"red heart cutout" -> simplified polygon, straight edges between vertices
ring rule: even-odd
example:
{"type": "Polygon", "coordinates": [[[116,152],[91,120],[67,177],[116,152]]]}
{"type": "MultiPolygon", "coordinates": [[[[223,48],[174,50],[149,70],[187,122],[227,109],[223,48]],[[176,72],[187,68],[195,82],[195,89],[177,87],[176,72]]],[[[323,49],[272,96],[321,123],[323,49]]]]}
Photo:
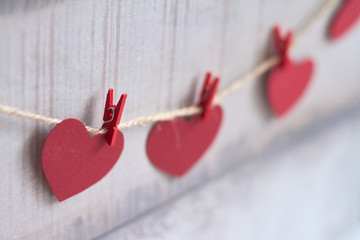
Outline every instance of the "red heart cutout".
{"type": "Polygon", "coordinates": [[[345,0],[347,1],[343,1],[343,3],[333,19],[331,24],[330,27],[329,36],[330,38],[335,40],[339,38],[349,30],[359,18],[360,14],[360,1],[358,0],[345,0]]]}
{"type": "Polygon", "coordinates": [[[220,127],[223,115],[221,106],[216,105],[209,110],[208,118],[205,120],[199,115],[195,115],[189,119],[179,118],[172,120],[159,122],[155,124],[148,136],[146,147],[148,157],[154,166],[168,174],[179,177],[184,175],[197,162],[213,141],[220,127]]]}
{"type": "Polygon", "coordinates": [[[285,64],[281,64],[271,70],[268,77],[267,90],[267,94],[270,106],[276,116],[282,116],[286,114],[295,104],[305,91],[307,86],[310,81],[313,70],[313,64],[311,60],[307,60],[297,63],[289,62],[285,64]]]}
{"type": "Polygon", "coordinates": [[[114,147],[108,145],[103,134],[91,137],[82,123],[76,119],[66,119],[56,126],[47,137],[42,150],[42,164],[45,175],[53,192],[60,202],[83,191],[100,180],[110,171],[117,161],[124,147],[124,139],[123,135],[119,130],[114,147]]]}

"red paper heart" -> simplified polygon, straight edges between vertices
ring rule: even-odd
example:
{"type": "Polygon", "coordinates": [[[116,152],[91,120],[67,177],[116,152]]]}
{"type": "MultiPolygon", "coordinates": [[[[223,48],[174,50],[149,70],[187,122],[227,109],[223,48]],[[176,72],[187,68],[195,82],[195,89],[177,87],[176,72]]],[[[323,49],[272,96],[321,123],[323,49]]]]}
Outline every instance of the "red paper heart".
{"type": "Polygon", "coordinates": [[[184,175],[197,162],[213,141],[220,127],[222,119],[222,108],[218,105],[209,109],[209,114],[207,119],[205,120],[199,115],[194,116],[189,119],[177,118],[173,120],[158,122],[152,129],[148,137],[146,147],[148,157],[154,166],[168,174],[179,177],[184,175]]]}
{"type": "Polygon", "coordinates": [[[307,86],[310,81],[313,70],[313,64],[311,60],[306,60],[299,63],[290,62],[286,64],[277,66],[271,70],[268,77],[267,90],[267,94],[270,106],[276,116],[282,116],[288,112],[294,105],[302,95],[306,89],[307,86]]]}
{"type": "Polygon", "coordinates": [[[330,38],[335,40],[339,38],[349,30],[359,18],[360,14],[360,0],[344,0],[343,3],[333,19],[330,27],[329,36],[330,38]]]}
{"type": "Polygon", "coordinates": [[[47,137],[43,147],[42,156],[42,164],[44,172],[50,186],[58,200],[62,201],[81,192],[97,182],[102,178],[110,171],[117,161],[123,149],[124,143],[124,139],[123,135],[119,130],[116,141],[114,146],[108,145],[104,135],[98,135],[91,137],[82,123],[76,119],[66,119],[56,126],[47,137]]]}

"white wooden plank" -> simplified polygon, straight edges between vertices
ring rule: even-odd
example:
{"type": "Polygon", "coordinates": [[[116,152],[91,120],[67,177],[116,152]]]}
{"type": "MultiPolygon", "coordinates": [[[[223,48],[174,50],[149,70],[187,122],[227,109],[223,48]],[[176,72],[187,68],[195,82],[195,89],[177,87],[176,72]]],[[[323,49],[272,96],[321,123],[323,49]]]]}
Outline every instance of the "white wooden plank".
{"type": "Polygon", "coordinates": [[[318,123],[293,137],[290,141],[282,139],[275,143],[267,150],[255,157],[248,158],[227,174],[209,181],[201,187],[162,207],[124,226],[98,238],[104,240],[120,240],[124,239],[149,240],[161,239],[172,240],[192,239],[223,240],[239,240],[246,239],[269,240],[287,239],[298,240],[326,240],[330,239],[339,240],[357,240],[360,236],[358,219],[360,214],[358,206],[360,199],[360,177],[358,173],[360,166],[358,152],[360,145],[360,136],[352,133],[360,131],[360,104],[352,111],[342,111],[343,116],[332,118],[318,123]]]}

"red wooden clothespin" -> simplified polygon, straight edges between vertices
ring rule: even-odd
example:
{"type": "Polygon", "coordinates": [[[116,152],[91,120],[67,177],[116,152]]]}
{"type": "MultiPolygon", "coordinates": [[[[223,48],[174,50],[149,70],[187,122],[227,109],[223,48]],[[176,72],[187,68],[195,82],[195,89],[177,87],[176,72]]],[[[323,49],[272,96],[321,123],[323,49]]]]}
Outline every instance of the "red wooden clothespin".
{"type": "Polygon", "coordinates": [[[113,105],[113,90],[111,87],[108,91],[106,102],[105,106],[103,119],[104,123],[103,122],[102,128],[107,128],[108,132],[106,134],[106,140],[109,145],[112,146],[115,144],[116,138],[118,132],[118,128],[117,127],[119,124],[122,114],[125,103],[127,96],[127,94],[122,94],[121,97],[118,102],[117,105],[113,105]]]}
{"type": "Polygon", "coordinates": [[[281,66],[283,66],[287,64],[291,61],[289,57],[289,51],[290,47],[293,37],[293,32],[289,30],[285,36],[281,36],[280,26],[275,26],[274,31],[274,45],[275,49],[279,55],[281,59],[281,66]]]}
{"type": "Polygon", "coordinates": [[[207,119],[210,111],[213,100],[219,84],[220,79],[221,78],[217,77],[211,82],[211,72],[207,72],[205,80],[201,94],[199,105],[200,106],[203,108],[202,117],[205,121],[207,119]]]}

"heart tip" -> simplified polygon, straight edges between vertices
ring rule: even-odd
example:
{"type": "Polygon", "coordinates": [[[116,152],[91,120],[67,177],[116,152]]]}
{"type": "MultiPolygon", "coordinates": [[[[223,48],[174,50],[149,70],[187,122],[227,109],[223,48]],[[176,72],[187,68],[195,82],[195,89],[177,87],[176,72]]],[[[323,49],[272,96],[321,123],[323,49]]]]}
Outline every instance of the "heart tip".
{"type": "Polygon", "coordinates": [[[56,196],[57,195],[55,195],[58,201],[59,202],[61,202],[71,197],[56,196]]]}
{"type": "Polygon", "coordinates": [[[186,175],[184,174],[172,174],[172,176],[179,179],[184,177],[186,175]]]}
{"type": "Polygon", "coordinates": [[[282,118],[286,115],[287,111],[278,112],[274,111],[273,114],[276,118],[282,118]]]}
{"type": "Polygon", "coordinates": [[[178,178],[179,179],[184,177],[189,171],[185,171],[185,172],[168,173],[169,175],[175,178],[178,178]]]}

